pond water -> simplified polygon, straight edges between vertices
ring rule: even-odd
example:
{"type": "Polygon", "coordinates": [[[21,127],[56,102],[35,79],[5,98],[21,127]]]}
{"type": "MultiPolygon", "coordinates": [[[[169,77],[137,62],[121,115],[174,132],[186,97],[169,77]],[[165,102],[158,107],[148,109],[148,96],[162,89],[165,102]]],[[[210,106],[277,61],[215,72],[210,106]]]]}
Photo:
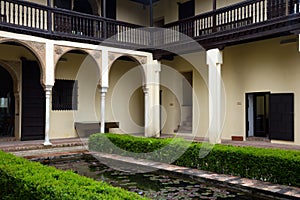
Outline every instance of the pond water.
{"type": "Polygon", "coordinates": [[[248,200],[253,199],[257,200],[266,198],[250,195],[250,194],[238,191],[218,185],[213,186],[211,183],[205,183],[196,181],[188,177],[183,179],[172,175],[163,173],[152,172],[150,173],[133,173],[115,170],[110,168],[103,164],[102,164],[96,159],[89,155],[70,159],[63,158],[50,160],[43,160],[39,162],[64,170],[71,170],[78,174],[92,178],[98,181],[104,181],[111,184],[111,185],[123,188],[129,191],[135,192],[143,196],[153,199],[157,199],[161,200],[166,199],[170,199],[175,200],[180,199],[184,200],[193,199],[207,199],[212,200],[227,199],[248,200]]]}

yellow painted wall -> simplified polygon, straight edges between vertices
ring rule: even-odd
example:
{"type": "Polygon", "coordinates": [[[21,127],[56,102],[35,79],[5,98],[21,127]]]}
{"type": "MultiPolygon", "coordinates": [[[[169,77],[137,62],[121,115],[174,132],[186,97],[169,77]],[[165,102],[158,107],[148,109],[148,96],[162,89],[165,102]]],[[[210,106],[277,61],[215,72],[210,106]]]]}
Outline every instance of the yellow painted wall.
{"type": "MultiPolygon", "coordinates": [[[[181,2],[182,3],[188,1],[186,0],[175,1],[171,0],[161,0],[159,6],[164,8],[164,12],[165,24],[170,23],[178,20],[178,7],[177,2],[181,2]]],[[[197,15],[202,13],[209,12],[213,10],[213,1],[211,0],[195,0],[195,14],[197,15]]],[[[217,9],[240,2],[244,1],[242,0],[237,0],[229,1],[221,0],[217,0],[217,9]]],[[[157,13],[153,13],[155,14],[154,16],[158,15],[157,13]]],[[[158,12],[162,12],[158,9],[157,8],[158,12]]]]}
{"type": "Polygon", "coordinates": [[[299,66],[300,60],[297,43],[293,43],[282,45],[280,43],[281,38],[240,45],[226,48],[223,55],[224,64],[222,66],[222,75],[225,86],[227,101],[227,106],[226,119],[222,137],[224,139],[230,139],[232,135],[245,136],[246,132],[245,119],[245,93],[258,92],[285,93],[295,93],[295,143],[300,144],[299,129],[298,120],[299,122],[300,105],[298,100],[299,92],[300,92],[299,81],[300,70],[299,66]]]}
{"type": "Polygon", "coordinates": [[[144,9],[142,4],[136,3],[131,1],[117,0],[117,20],[118,20],[135,24],[139,25],[148,26],[149,22],[149,8],[147,7],[145,8],[144,9]]]}
{"type": "MultiPolygon", "coordinates": [[[[162,64],[166,66],[171,67],[179,72],[193,71],[193,89],[194,93],[193,98],[193,129],[196,135],[200,137],[204,137],[207,133],[208,127],[208,90],[207,86],[205,82],[205,77],[207,77],[207,70],[205,56],[205,52],[199,52],[186,55],[182,55],[182,57],[177,56],[173,61],[167,61],[163,60],[162,64]]],[[[162,105],[168,117],[164,127],[162,131],[164,133],[172,133],[176,129],[180,122],[180,106],[179,101],[169,89],[165,87],[161,87],[162,93],[162,105]]],[[[169,77],[166,73],[165,77],[162,72],[161,80],[169,77]]],[[[173,77],[175,85],[179,80],[173,77]]]]}
{"type": "Polygon", "coordinates": [[[47,0],[30,0],[30,2],[35,3],[42,5],[47,5],[47,0]]]}
{"type": "Polygon", "coordinates": [[[74,122],[92,122],[99,121],[100,106],[100,96],[97,87],[99,76],[99,71],[95,62],[90,56],[82,55],[80,54],[68,53],[63,56],[67,61],[59,61],[56,68],[55,75],[55,79],[78,80],[78,111],[62,111],[52,110],[50,116],[51,114],[51,125],[50,138],[65,138],[78,137],[74,128],[74,122]]]}
{"type": "Polygon", "coordinates": [[[120,122],[120,128],[114,131],[121,133],[144,133],[144,95],[142,89],[142,75],[140,69],[135,67],[139,65],[137,62],[118,60],[113,63],[110,71],[109,78],[109,88],[107,93],[106,102],[106,117],[108,122],[120,122]]]}

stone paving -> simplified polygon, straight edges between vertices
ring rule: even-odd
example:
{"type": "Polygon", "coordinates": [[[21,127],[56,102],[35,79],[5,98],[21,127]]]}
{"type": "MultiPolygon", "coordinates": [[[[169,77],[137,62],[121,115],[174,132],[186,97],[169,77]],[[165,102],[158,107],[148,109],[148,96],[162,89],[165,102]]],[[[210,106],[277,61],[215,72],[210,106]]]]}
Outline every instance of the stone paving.
{"type": "MultiPolygon", "coordinates": [[[[204,171],[182,167],[144,160],[138,160],[131,158],[108,154],[100,153],[96,153],[98,159],[107,159],[115,161],[138,165],[145,168],[149,167],[154,168],[157,170],[162,170],[177,174],[183,174],[196,179],[199,178],[199,181],[207,180],[221,184],[230,185],[230,187],[235,187],[241,189],[260,193],[267,196],[271,194],[287,199],[300,199],[300,188],[280,185],[254,180],[242,178],[220,174],[216,174],[204,171]]],[[[70,155],[92,153],[87,150],[87,139],[73,138],[74,139],[53,140],[51,141],[53,145],[49,147],[42,146],[43,141],[34,141],[22,142],[18,141],[0,142],[0,149],[14,154],[18,156],[30,159],[37,158],[49,158],[70,155]]],[[[266,142],[261,142],[259,147],[270,148],[281,148],[283,145],[275,145],[270,143],[266,144],[266,142]]],[[[230,141],[229,144],[241,146],[252,146],[245,142],[238,142],[230,141]]],[[[293,145],[289,148],[282,148],[285,149],[291,149],[298,150],[298,146],[293,145]]],[[[260,143],[258,141],[250,144],[260,143]]]]}

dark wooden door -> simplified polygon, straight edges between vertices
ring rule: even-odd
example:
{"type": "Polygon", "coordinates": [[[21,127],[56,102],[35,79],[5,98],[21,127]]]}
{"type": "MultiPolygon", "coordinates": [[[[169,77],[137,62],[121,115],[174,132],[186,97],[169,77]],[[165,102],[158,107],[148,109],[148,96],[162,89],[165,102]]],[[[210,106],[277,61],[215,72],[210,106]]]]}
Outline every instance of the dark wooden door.
{"type": "Polygon", "coordinates": [[[270,97],[270,126],[269,124],[270,139],[284,140],[289,141],[294,141],[294,94],[290,93],[286,94],[271,94],[270,97]]]}
{"type": "Polygon", "coordinates": [[[38,63],[34,61],[23,61],[22,64],[22,128],[22,133],[21,140],[37,140],[44,139],[45,121],[45,94],[40,82],[40,69],[38,63]]]}
{"type": "MultiPolygon", "coordinates": [[[[178,15],[179,20],[183,20],[187,18],[192,17],[195,15],[195,0],[191,0],[184,3],[179,3],[179,8],[178,13],[179,11],[179,17],[178,15]]],[[[180,24],[179,31],[180,29],[180,32],[190,37],[194,37],[194,22],[192,21],[188,23],[186,23],[180,24]]]]}

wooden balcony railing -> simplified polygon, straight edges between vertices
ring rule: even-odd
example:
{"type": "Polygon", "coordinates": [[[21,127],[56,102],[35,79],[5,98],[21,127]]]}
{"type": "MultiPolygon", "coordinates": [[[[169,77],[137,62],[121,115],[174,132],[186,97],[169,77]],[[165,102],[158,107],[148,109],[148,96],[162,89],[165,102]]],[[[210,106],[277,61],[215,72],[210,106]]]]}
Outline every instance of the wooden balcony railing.
{"type": "MultiPolygon", "coordinates": [[[[192,38],[197,38],[205,35],[209,35],[223,31],[228,31],[249,25],[265,22],[270,20],[289,15],[295,13],[299,13],[299,4],[298,0],[249,0],[222,8],[217,10],[202,14],[183,20],[165,25],[164,28],[170,29],[174,31],[179,32],[188,36],[192,38]]],[[[171,35],[165,36],[166,40],[165,43],[172,43],[180,40],[179,35],[171,35]]]]}
{"type": "Polygon", "coordinates": [[[149,45],[149,33],[141,30],[138,30],[141,26],[109,19],[91,15],[44,6],[29,2],[12,0],[0,0],[0,26],[5,27],[10,27],[16,30],[20,29],[21,30],[32,31],[36,33],[51,35],[57,37],[85,39],[97,42],[101,42],[108,39],[111,42],[127,43],[144,46],[149,45]]]}
{"type": "Polygon", "coordinates": [[[300,4],[298,0],[249,0],[199,15],[190,18],[165,25],[162,30],[150,29],[139,29],[140,26],[132,24],[81,13],[54,8],[33,3],[27,1],[5,0],[0,0],[0,29],[5,30],[7,29],[15,31],[53,38],[60,38],[72,40],[76,39],[84,42],[93,43],[101,42],[126,47],[130,46],[136,48],[158,48],[165,45],[178,44],[183,40],[182,34],[186,35],[197,41],[202,38],[215,37],[215,35],[255,26],[270,22],[299,13],[300,4]]]}

